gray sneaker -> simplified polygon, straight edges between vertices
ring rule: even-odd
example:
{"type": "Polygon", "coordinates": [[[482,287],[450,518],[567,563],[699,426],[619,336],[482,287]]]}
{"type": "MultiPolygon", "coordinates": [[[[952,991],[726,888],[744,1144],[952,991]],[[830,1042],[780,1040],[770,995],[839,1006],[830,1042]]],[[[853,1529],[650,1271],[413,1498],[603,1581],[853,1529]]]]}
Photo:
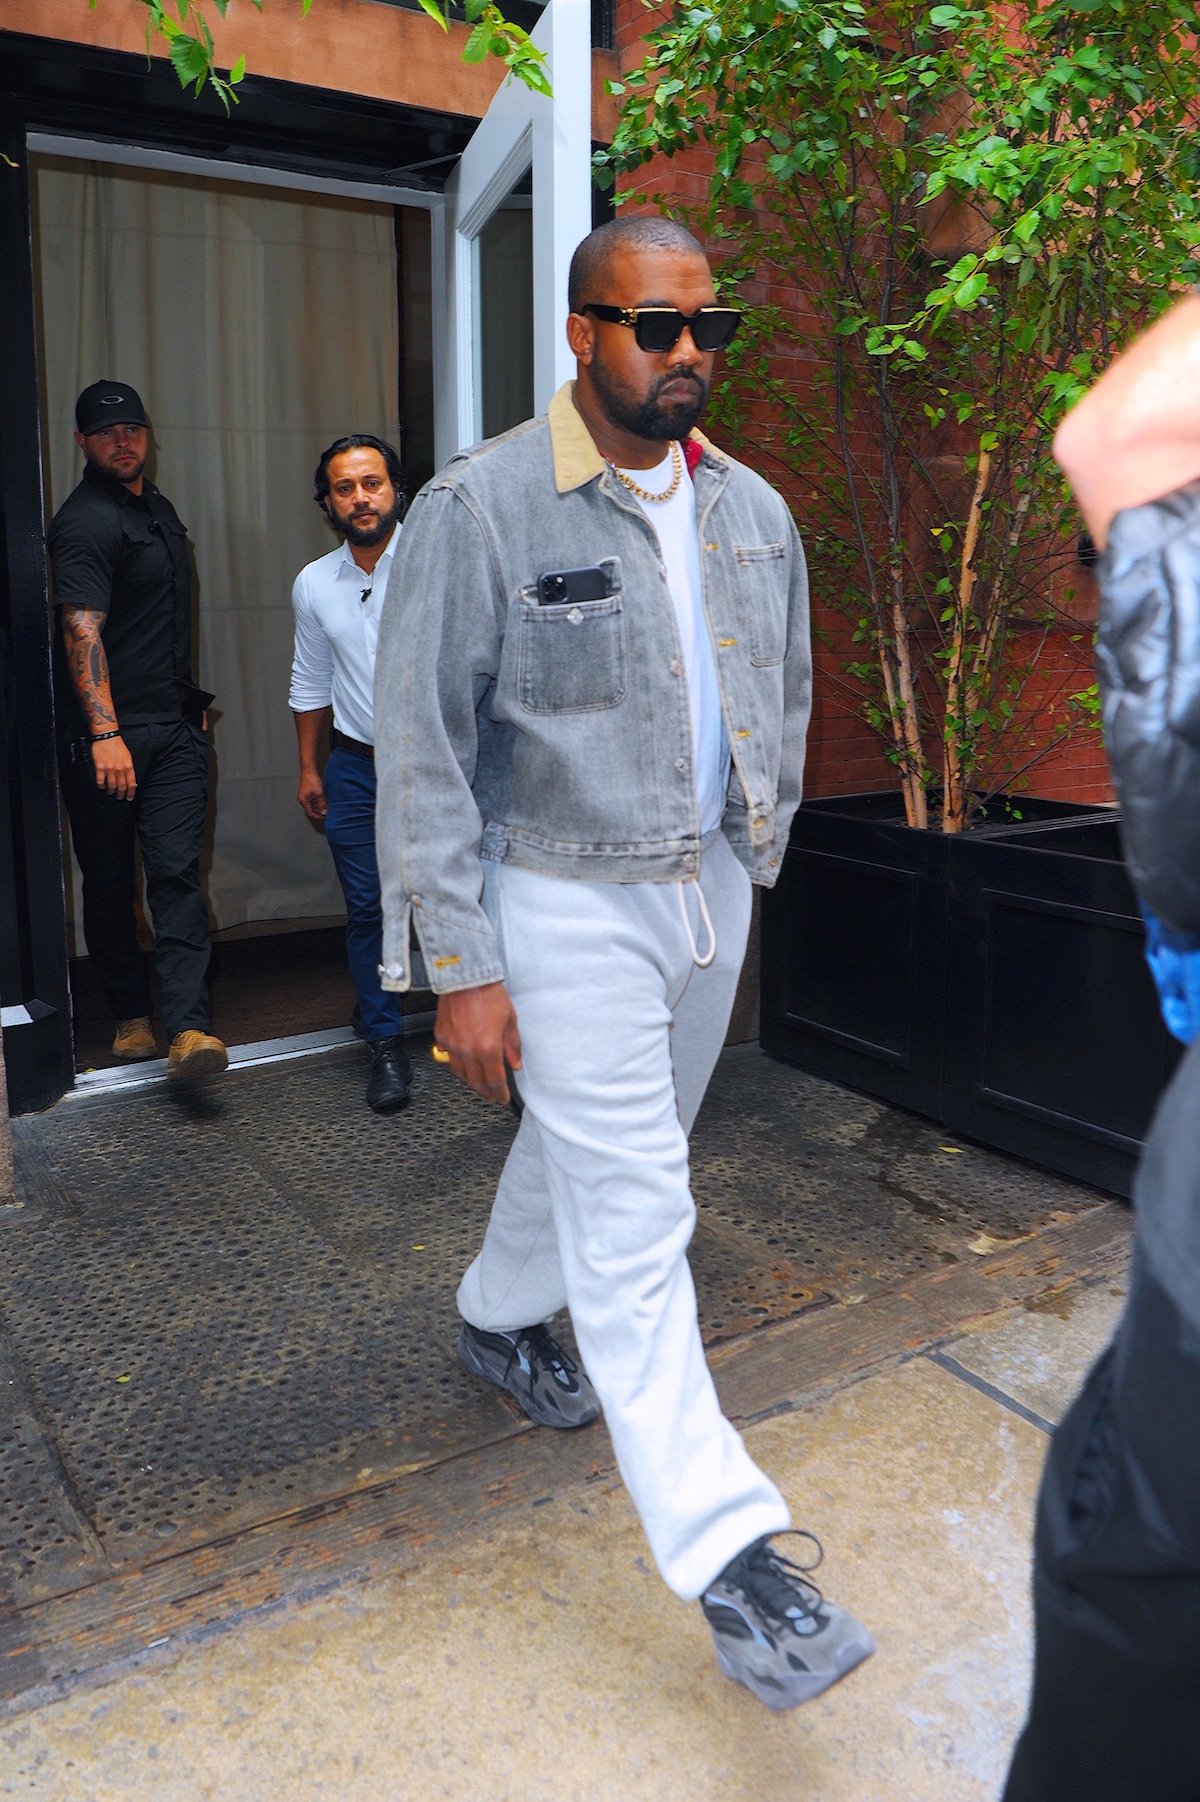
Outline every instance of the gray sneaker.
{"type": "Polygon", "coordinates": [[[508,1391],[534,1422],[557,1428],[572,1428],[588,1424],[600,1415],[599,1401],[585,1373],[558,1344],[543,1325],[530,1326],[511,1333],[480,1330],[463,1321],[456,1345],[457,1356],[464,1369],[508,1391]]]}
{"type": "Polygon", "coordinates": [[[856,1667],[876,1649],[870,1635],[849,1613],[825,1599],[808,1575],[821,1561],[821,1549],[813,1534],[799,1534],[817,1546],[817,1556],[809,1566],[794,1564],[775,1550],[768,1536],[756,1541],[731,1561],[704,1593],[700,1602],[714,1634],[717,1662],[723,1673],[746,1686],[771,1709],[779,1711],[794,1707],[818,1695],[856,1667]]]}

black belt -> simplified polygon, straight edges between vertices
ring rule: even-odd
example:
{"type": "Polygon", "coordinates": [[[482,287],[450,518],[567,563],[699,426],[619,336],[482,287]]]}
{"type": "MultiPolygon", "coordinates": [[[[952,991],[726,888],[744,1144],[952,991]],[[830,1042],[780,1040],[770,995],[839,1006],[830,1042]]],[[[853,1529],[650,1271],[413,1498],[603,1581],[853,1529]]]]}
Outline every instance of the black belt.
{"type": "Polygon", "coordinates": [[[374,761],[374,745],[357,740],[335,728],[332,731],[332,743],[335,748],[340,748],[360,757],[374,761]]]}

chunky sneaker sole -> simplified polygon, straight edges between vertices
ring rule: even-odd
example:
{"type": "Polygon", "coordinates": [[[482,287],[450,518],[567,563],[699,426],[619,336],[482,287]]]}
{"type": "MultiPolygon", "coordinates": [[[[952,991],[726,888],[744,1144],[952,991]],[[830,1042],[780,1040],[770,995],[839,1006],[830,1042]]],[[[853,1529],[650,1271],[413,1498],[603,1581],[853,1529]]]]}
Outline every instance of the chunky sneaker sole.
{"type": "Polygon", "coordinates": [[[713,1633],[718,1666],[725,1675],[747,1687],[765,1706],[779,1712],[808,1702],[847,1675],[876,1650],[872,1637],[850,1613],[824,1598],[802,1568],[789,1563],[765,1539],[755,1543],[729,1564],[700,1600],[713,1633]]]}
{"type": "Polygon", "coordinates": [[[806,1668],[803,1648],[784,1648],[782,1655],[778,1643],[758,1642],[756,1638],[735,1641],[726,1630],[714,1624],[707,1605],[704,1610],[713,1626],[717,1664],[724,1675],[744,1685],[772,1711],[786,1711],[814,1698],[847,1675],[875,1651],[873,1638],[848,1612],[831,1603],[822,1602],[830,1643],[823,1647],[821,1668],[806,1668]]]}
{"type": "Polygon", "coordinates": [[[511,1333],[479,1330],[463,1321],[456,1344],[456,1355],[463,1368],[509,1393],[535,1423],[559,1429],[571,1429],[589,1424],[600,1415],[600,1403],[585,1373],[540,1324],[511,1333]]]}

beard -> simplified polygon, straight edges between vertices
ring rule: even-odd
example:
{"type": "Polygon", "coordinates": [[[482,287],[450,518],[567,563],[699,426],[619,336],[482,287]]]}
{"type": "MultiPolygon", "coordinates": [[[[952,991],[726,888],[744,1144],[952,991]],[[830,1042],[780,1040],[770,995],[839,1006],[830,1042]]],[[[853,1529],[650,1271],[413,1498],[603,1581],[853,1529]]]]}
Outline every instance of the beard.
{"type": "Polygon", "coordinates": [[[85,453],[85,459],[95,473],[103,478],[125,485],[135,483],[142,475],[147,460],[146,455],[136,459],[130,464],[122,464],[116,467],[98,461],[85,453]]]}
{"type": "Polygon", "coordinates": [[[685,438],[702,417],[707,400],[709,384],[695,371],[676,371],[659,378],[644,395],[636,396],[612,378],[598,358],[590,365],[591,382],[611,423],[645,440],[659,442],[685,438]],[[687,384],[690,394],[667,400],[662,399],[662,391],[668,386],[687,384]]]}
{"type": "Polygon", "coordinates": [[[349,543],[365,548],[375,546],[388,538],[401,515],[403,503],[397,498],[389,509],[381,513],[364,514],[357,518],[336,518],[333,522],[349,543]]]}

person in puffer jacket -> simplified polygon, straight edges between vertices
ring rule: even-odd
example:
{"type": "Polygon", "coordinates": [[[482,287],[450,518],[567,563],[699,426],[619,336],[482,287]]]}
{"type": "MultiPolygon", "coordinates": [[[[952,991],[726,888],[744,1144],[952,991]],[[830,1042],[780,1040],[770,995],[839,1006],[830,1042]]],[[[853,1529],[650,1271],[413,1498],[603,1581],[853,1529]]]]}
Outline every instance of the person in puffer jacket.
{"type": "Polygon", "coordinates": [[[1098,647],[1106,740],[1120,801],[1126,862],[1148,922],[1147,954],[1170,1030],[1191,1048],[1160,1103],[1137,1174],[1134,1260],[1128,1302],[1114,1336],[1054,1436],[1040,1488],[1034,1550],[1035,1666],[1028,1718],[1010,1768],[1003,1802],[1196,1802],[1200,1795],[1200,979],[1200,297],[1192,292],[1113,363],[1060,428],[1054,447],[1102,556],[1098,570],[1102,600],[1098,647]]]}

